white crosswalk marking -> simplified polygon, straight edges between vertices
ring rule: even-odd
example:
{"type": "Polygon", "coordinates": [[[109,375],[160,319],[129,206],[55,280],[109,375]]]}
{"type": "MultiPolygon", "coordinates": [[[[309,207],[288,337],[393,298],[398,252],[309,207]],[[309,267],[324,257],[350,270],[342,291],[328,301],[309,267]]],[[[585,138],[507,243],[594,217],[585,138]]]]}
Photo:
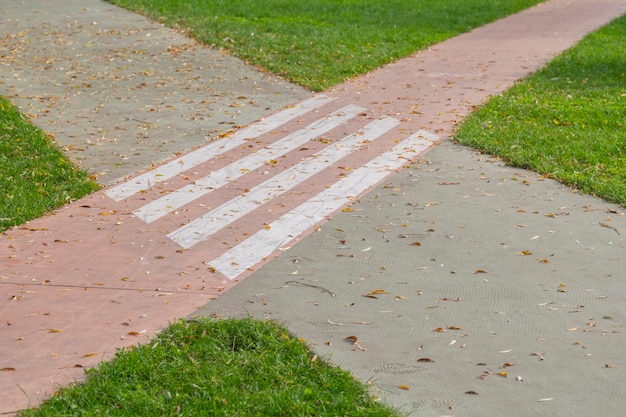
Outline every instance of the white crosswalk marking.
{"type": "Polygon", "coordinates": [[[234,135],[201,148],[107,191],[108,196],[127,205],[137,218],[150,224],[168,215],[157,227],[165,232],[170,240],[186,250],[208,251],[204,263],[228,279],[233,280],[265,261],[275,252],[299,237],[403,166],[411,159],[420,155],[439,142],[439,137],[422,129],[398,143],[398,136],[404,129],[401,121],[391,116],[378,116],[373,120],[366,117],[373,112],[354,104],[348,104],[338,110],[315,115],[306,114],[331,102],[335,98],[319,95],[240,131],[234,135]],[[182,185],[178,179],[163,184],[175,190],[154,198],[165,186],[151,187],[203,163],[204,177],[182,185]],[[258,169],[269,162],[286,156],[286,166],[270,178],[259,175],[258,169]],[[318,143],[308,155],[300,156],[293,151],[308,149],[307,143],[328,133],[331,143],[321,150],[318,143]],[[281,128],[286,137],[269,133],[301,115],[309,124],[302,128],[286,126],[281,128]],[[261,144],[243,156],[239,153],[226,153],[254,138],[261,144]],[[210,243],[227,237],[230,227],[238,236],[230,247],[210,243]],[[181,225],[174,215],[181,207],[190,223],[181,225]],[[341,164],[357,169],[351,171],[342,169],[342,177],[329,170],[341,164]],[[210,198],[206,198],[207,194],[222,188],[210,198]],[[235,189],[245,191],[233,197],[235,189]],[[145,189],[148,193],[132,197],[145,189]],[[207,206],[216,207],[201,212],[207,206]],[[241,235],[236,230],[247,230],[241,235]],[[285,212],[296,205],[295,209],[285,212]]]}
{"type": "Polygon", "coordinates": [[[300,235],[349,202],[351,198],[359,195],[384,179],[390,172],[400,168],[411,158],[419,155],[438,142],[439,138],[435,135],[425,131],[419,131],[406,139],[391,150],[381,155],[337,182],[319,194],[278,219],[210,262],[211,267],[231,280],[237,277],[300,235]]]}
{"type": "Polygon", "coordinates": [[[226,140],[221,140],[214,142],[167,163],[155,169],[138,176],[128,181],[113,187],[104,192],[115,201],[120,201],[191,168],[243,144],[247,140],[255,138],[269,132],[277,127],[310,111],[328,104],[336,98],[323,95],[317,95],[294,106],[286,109],[246,128],[226,140]]]}
{"type": "Polygon", "coordinates": [[[182,247],[187,249],[204,240],[218,231],[257,208],[263,203],[288,191],[312,176],[343,158],[364,144],[376,139],[397,125],[399,120],[389,117],[385,117],[370,123],[360,130],[329,146],[320,152],[283,171],[274,177],[256,186],[244,195],[237,197],[169,234],[168,237],[177,243],[182,247]]]}
{"type": "Polygon", "coordinates": [[[135,211],[135,215],[146,222],[150,223],[162,217],[168,213],[189,203],[235,180],[250,171],[259,168],[270,159],[275,159],[303,145],[307,142],[337,127],[366,109],[355,105],[348,105],[277,141],[265,148],[238,160],[227,166],[213,172],[205,177],[147,204],[135,211]]]}

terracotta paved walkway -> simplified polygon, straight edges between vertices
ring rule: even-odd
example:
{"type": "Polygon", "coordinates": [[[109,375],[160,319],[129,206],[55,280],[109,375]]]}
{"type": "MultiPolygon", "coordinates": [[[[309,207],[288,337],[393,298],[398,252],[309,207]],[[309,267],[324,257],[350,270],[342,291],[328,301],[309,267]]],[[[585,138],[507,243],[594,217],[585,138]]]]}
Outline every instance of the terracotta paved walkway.
{"type": "MultiPolygon", "coordinates": [[[[110,357],[116,348],[146,341],[171,320],[191,314],[303,238],[346,205],[450,135],[454,125],[490,95],[501,92],[594,29],[626,11],[623,1],[568,1],[554,0],[461,36],[291,106],[225,138],[70,205],[49,216],[3,234],[0,244],[1,272],[0,307],[3,322],[0,349],[1,367],[16,369],[0,373],[0,412],[10,412],[36,403],[61,385],[82,377],[83,369],[110,357]]],[[[143,93],[161,95],[157,89],[143,93]]]]}

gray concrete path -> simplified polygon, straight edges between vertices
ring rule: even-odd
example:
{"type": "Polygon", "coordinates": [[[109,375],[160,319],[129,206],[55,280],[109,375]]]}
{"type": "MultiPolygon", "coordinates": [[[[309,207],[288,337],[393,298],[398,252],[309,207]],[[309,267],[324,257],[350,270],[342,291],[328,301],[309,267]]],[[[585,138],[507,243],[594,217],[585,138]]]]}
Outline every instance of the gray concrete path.
{"type": "Polygon", "coordinates": [[[427,154],[426,159],[392,178],[313,234],[202,309],[199,314],[212,317],[253,317],[279,321],[312,346],[314,352],[369,383],[381,399],[411,416],[522,416],[622,416],[626,405],[623,393],[626,389],[625,358],[626,289],[624,282],[626,220],[624,209],[578,193],[527,171],[506,167],[496,159],[446,142],[427,154]],[[346,337],[357,336],[359,347],[346,337]]]}
{"type": "Polygon", "coordinates": [[[537,415],[619,415],[624,406],[623,342],[624,292],[619,279],[624,260],[622,208],[599,201],[446,141],[456,123],[490,95],[499,93],[595,29],[626,11],[626,3],[615,0],[553,0],[446,42],[315,96],[188,41],[178,34],[102,2],[56,1],[26,13],[30,3],[11,1],[13,15],[5,14],[2,26],[11,28],[2,41],[12,62],[0,90],[17,102],[66,147],[72,156],[111,187],[3,235],[0,250],[3,266],[0,308],[3,320],[0,368],[16,368],[0,374],[0,412],[11,412],[37,402],[119,348],[145,340],[173,318],[202,314],[216,317],[247,315],[282,320],[295,334],[308,340],[316,352],[368,382],[381,398],[410,415],[442,416],[537,415]],[[123,182],[121,178],[233,128],[231,134],[123,182]],[[203,102],[208,84],[216,101],[203,102]],[[266,116],[243,130],[234,128],[266,116]],[[422,158],[425,152],[442,139],[443,143],[422,158]],[[345,341],[348,336],[358,337],[359,345],[345,341]],[[412,167],[392,176],[406,162],[412,167]],[[99,52],[89,60],[90,47],[99,52]]]}
{"type": "Polygon", "coordinates": [[[229,132],[311,95],[308,91],[244,64],[239,60],[217,50],[204,47],[191,39],[140,16],[99,0],[48,0],[42,1],[2,0],[0,47],[3,51],[0,93],[16,104],[41,127],[52,134],[73,160],[95,176],[101,184],[107,185],[168,159],[173,155],[206,144],[207,140],[229,132]]]}

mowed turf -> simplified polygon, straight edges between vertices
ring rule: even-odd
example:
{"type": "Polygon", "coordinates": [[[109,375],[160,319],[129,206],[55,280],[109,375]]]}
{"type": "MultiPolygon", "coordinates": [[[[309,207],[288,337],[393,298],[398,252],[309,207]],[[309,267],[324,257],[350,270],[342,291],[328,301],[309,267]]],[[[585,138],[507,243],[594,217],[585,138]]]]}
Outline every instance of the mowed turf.
{"type": "Polygon", "coordinates": [[[540,0],[345,0],[203,0],[109,0],[113,3],[144,14],[167,25],[179,28],[206,44],[221,48],[242,59],[314,91],[322,91],[347,79],[367,72],[426,47],[541,2],[540,0]]]}
{"type": "Polygon", "coordinates": [[[274,323],[251,320],[219,320],[200,319],[174,323],[148,344],[126,351],[119,351],[114,360],[102,364],[98,370],[89,370],[87,383],[66,387],[38,409],[22,412],[22,416],[201,416],[309,416],[322,417],[351,416],[392,417],[400,414],[370,398],[365,386],[340,369],[332,366],[310,353],[305,343],[292,337],[284,328],[274,323]]]}
{"type": "Polygon", "coordinates": [[[61,149],[54,144],[52,138],[36,127],[9,102],[0,97],[0,232],[12,226],[19,225],[27,221],[41,216],[56,208],[96,190],[98,186],[87,174],[79,169],[69,161],[61,149]]]}
{"type": "Polygon", "coordinates": [[[558,180],[588,194],[592,194],[610,201],[626,205],[626,18],[625,15],[595,33],[589,35],[576,46],[555,59],[547,66],[501,95],[492,99],[459,127],[456,138],[459,142],[499,156],[512,165],[532,170],[558,180]]]}

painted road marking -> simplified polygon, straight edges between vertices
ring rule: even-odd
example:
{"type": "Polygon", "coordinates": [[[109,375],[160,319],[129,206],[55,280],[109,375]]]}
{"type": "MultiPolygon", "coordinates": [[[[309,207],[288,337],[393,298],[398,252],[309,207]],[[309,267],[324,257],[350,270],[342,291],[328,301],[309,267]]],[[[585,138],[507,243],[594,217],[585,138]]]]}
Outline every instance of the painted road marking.
{"type": "Polygon", "coordinates": [[[203,178],[196,181],[145,205],[134,212],[136,216],[146,222],[150,223],[183,206],[241,177],[247,173],[262,166],[270,159],[275,159],[305,144],[309,141],[335,128],[367,109],[350,104],[273,143],[265,148],[238,160],[225,167],[211,173],[203,178]]]}
{"type": "Polygon", "coordinates": [[[106,195],[116,201],[120,201],[178,174],[243,144],[247,140],[255,138],[269,132],[277,127],[310,111],[328,104],[336,98],[323,95],[317,95],[294,106],[286,109],[246,128],[226,140],[221,140],[214,142],[167,163],[155,169],[138,176],[126,182],[105,190],[106,195]]]}
{"type": "Polygon", "coordinates": [[[277,175],[253,188],[244,195],[238,196],[206,214],[199,217],[169,234],[168,237],[182,247],[188,249],[200,242],[205,240],[225,227],[254,210],[266,202],[283,194],[309,178],[343,158],[367,143],[375,140],[399,124],[398,120],[391,117],[384,117],[370,123],[358,131],[347,136],[339,142],[328,146],[320,152],[281,172],[277,175]]]}
{"type": "Polygon", "coordinates": [[[233,280],[271,255],[342,207],[349,203],[351,199],[361,194],[381,181],[392,172],[404,166],[410,158],[420,155],[439,141],[438,136],[422,130],[410,136],[391,150],[375,158],[295,209],[284,215],[239,244],[219,256],[209,263],[216,271],[233,280]]]}

